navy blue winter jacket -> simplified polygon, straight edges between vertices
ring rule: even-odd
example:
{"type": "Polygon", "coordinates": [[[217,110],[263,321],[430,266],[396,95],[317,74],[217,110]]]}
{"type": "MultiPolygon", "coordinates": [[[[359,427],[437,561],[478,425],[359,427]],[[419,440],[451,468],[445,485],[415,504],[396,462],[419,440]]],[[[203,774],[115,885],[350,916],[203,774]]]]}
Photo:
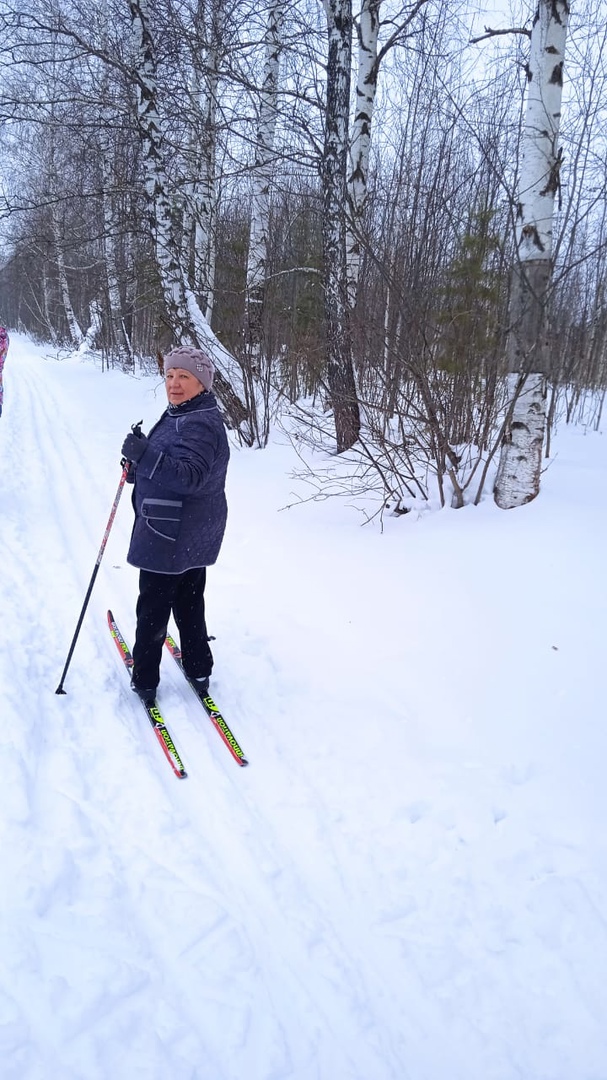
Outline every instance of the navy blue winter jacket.
{"type": "Polygon", "coordinates": [[[213,394],[206,392],[177,406],[169,406],[148,435],[149,442],[139,462],[130,468],[134,478],[133,502],[135,518],[127,560],[132,565],[153,572],[177,574],[193,568],[212,565],[217,560],[225,529],[227,517],[225,486],[229,449],[225,428],[213,394]]]}

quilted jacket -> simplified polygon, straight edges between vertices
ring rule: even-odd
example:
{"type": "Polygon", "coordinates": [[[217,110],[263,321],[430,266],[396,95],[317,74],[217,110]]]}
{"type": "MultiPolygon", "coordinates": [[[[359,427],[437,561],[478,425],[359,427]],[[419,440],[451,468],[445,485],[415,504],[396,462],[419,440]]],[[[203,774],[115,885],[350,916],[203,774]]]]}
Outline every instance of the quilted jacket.
{"type": "Polygon", "coordinates": [[[135,518],[127,559],[131,565],[154,572],[177,574],[193,568],[212,565],[216,562],[224,535],[227,517],[225,484],[229,453],[226,431],[213,394],[206,392],[177,406],[169,406],[148,435],[149,442],[141,459],[131,466],[129,479],[134,478],[133,502],[135,518]]]}

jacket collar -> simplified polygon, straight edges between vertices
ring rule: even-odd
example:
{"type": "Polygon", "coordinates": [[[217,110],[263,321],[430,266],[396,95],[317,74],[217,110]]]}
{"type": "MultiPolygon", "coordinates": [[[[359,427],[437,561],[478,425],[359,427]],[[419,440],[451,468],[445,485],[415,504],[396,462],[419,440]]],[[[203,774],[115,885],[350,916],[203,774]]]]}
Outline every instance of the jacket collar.
{"type": "Polygon", "coordinates": [[[216,405],[216,400],[214,395],[209,391],[201,391],[198,395],[184,402],[175,405],[169,403],[167,407],[168,414],[172,416],[179,416],[202,409],[205,410],[212,408],[216,405]]]}

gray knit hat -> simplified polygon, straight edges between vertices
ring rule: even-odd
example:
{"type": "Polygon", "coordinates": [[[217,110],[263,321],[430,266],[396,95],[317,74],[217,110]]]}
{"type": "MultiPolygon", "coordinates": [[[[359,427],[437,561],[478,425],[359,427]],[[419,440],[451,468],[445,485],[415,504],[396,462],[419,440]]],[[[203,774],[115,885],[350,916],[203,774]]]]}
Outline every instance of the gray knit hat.
{"type": "Polygon", "coordinates": [[[164,374],[171,368],[179,368],[189,371],[201,382],[205,390],[211,390],[215,370],[213,362],[209,356],[197,348],[190,346],[183,346],[171,350],[164,358],[164,374]]]}

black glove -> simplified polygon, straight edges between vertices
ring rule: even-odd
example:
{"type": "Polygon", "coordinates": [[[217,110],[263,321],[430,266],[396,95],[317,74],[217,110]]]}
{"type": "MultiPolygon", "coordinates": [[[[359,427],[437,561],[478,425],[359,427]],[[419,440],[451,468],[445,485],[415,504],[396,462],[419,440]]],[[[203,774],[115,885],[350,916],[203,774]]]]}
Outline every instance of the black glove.
{"type": "Polygon", "coordinates": [[[148,439],[142,435],[137,435],[133,433],[129,433],[124,440],[122,447],[122,454],[127,461],[138,463],[144,454],[148,444],[148,439]]]}

